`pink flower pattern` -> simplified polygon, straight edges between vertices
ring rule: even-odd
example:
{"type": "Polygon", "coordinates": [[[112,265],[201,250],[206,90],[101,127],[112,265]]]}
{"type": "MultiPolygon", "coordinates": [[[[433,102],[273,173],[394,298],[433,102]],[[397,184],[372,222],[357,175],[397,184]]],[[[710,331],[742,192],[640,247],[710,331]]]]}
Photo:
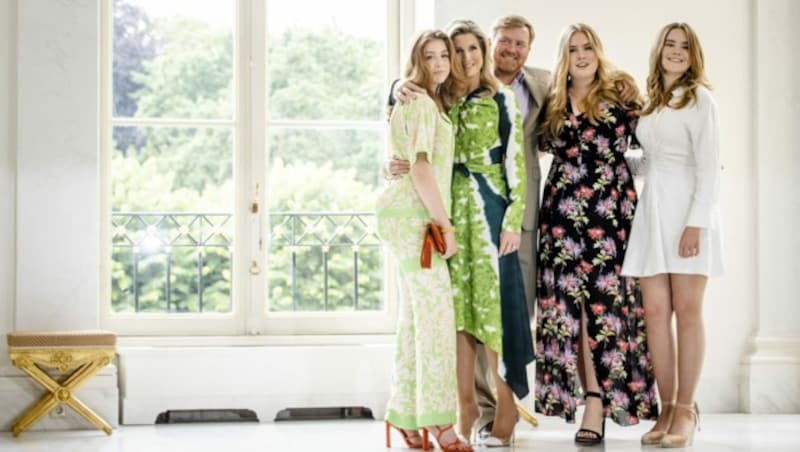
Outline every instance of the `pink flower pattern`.
{"type": "Polygon", "coordinates": [[[546,184],[540,212],[537,282],[538,311],[535,406],[539,413],[564,417],[569,422],[574,422],[580,387],[577,371],[577,353],[580,342],[580,314],[584,311],[588,322],[588,340],[603,398],[605,414],[621,425],[637,424],[640,419],[656,419],[658,412],[655,403],[655,387],[644,328],[644,315],[638,283],[634,279],[622,277],[620,273],[637,198],[631,175],[623,155],[634,133],[636,121],[634,113],[611,104],[604,104],[597,124],[593,124],[584,116],[565,112],[563,130],[558,138],[543,141],[542,149],[553,154],[554,158],[546,184]]]}

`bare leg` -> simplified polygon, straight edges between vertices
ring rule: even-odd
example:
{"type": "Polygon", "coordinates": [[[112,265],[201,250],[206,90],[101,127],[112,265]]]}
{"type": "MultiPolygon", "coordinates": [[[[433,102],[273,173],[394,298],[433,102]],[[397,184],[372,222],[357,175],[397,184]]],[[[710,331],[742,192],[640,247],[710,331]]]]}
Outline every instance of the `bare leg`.
{"type": "MultiPolygon", "coordinates": [[[[581,331],[578,360],[579,364],[579,374],[584,393],[591,392],[600,392],[594,365],[592,351],[589,345],[588,339],[587,318],[585,311],[582,306],[581,319],[581,331]]],[[[595,397],[585,397],[585,409],[581,424],[581,428],[591,430],[597,432],[598,434],[602,433],[603,407],[602,400],[595,397]]],[[[580,433],[577,435],[589,437],[592,435],[580,433]]]]}
{"type": "Polygon", "coordinates": [[[465,438],[469,439],[471,435],[471,429],[475,420],[479,416],[479,412],[475,392],[475,380],[476,342],[473,336],[464,332],[458,332],[456,345],[457,357],[456,363],[457,371],[458,403],[458,432],[465,438]]]}
{"type": "MultiPolygon", "coordinates": [[[[700,275],[683,275],[671,274],[673,301],[677,322],[678,355],[678,379],[677,400],[679,404],[690,405],[694,403],[694,396],[701,372],[704,357],[705,345],[705,336],[702,315],[702,306],[703,296],[708,277],[700,275]]],[[[691,412],[684,410],[676,410],[670,429],[670,433],[687,435],[695,426],[695,419],[691,412]]]]}
{"type": "Polygon", "coordinates": [[[493,377],[497,394],[497,404],[491,436],[504,440],[509,439],[512,434],[517,422],[517,412],[513,393],[510,388],[501,377],[498,372],[498,357],[496,352],[485,347],[486,354],[493,377]]]}
{"type": "Polygon", "coordinates": [[[640,279],[640,283],[644,302],[647,342],[651,357],[656,381],[662,404],[660,416],[651,431],[658,432],[666,432],[669,428],[674,407],[670,404],[675,401],[676,395],[677,368],[675,354],[675,341],[672,326],[672,292],[670,284],[670,276],[666,274],[661,274],[650,277],[644,277],[640,279]]]}

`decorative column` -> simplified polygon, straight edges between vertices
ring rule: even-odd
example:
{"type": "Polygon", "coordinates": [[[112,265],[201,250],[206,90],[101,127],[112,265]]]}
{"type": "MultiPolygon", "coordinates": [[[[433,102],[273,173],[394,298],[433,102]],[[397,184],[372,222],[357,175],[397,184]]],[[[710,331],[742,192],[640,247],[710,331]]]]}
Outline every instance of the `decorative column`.
{"type": "Polygon", "coordinates": [[[754,139],[753,148],[757,194],[757,237],[757,255],[758,313],[757,330],[751,340],[750,349],[742,361],[741,408],[747,413],[800,413],[800,262],[800,185],[797,181],[800,174],[800,155],[797,151],[798,118],[800,114],[800,91],[798,75],[800,71],[800,43],[796,36],[796,26],[800,21],[800,2],[793,0],[754,0],[752,4],[754,27],[753,45],[754,105],[754,139]]]}

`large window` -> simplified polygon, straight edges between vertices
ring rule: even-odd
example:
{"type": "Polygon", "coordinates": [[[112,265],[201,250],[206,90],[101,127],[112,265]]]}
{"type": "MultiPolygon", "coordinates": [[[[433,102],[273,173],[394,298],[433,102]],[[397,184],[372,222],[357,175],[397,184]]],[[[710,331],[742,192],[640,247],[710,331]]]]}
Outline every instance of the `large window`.
{"type": "Polygon", "coordinates": [[[353,0],[324,1],[260,0],[198,1],[181,0],[107,0],[105,6],[105,175],[107,183],[108,304],[104,312],[104,324],[128,334],[239,334],[361,332],[386,331],[390,324],[384,278],[386,271],[374,229],[373,204],[380,182],[377,169],[383,157],[386,140],[382,105],[389,74],[396,72],[398,2],[353,0]]]}

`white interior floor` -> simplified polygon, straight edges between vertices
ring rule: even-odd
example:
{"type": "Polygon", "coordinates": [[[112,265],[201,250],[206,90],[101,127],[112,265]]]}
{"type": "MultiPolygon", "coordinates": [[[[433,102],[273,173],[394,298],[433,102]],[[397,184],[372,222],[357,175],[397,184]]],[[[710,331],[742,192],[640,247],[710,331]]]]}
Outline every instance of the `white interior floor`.
{"type": "MultiPolygon", "coordinates": [[[[95,431],[29,432],[16,439],[8,433],[0,433],[0,451],[19,452],[172,452],[249,452],[253,451],[288,452],[374,452],[384,450],[384,427],[380,421],[342,421],[290,422],[253,424],[201,424],[145,426],[122,426],[109,437],[95,431]]],[[[691,450],[701,452],[736,451],[800,451],[800,415],[764,415],[721,414],[701,416],[701,429],[691,450]]],[[[604,447],[579,448],[572,441],[575,425],[566,424],[559,419],[537,416],[541,425],[536,429],[520,422],[514,451],[596,451],[603,450],[624,452],[658,449],[640,446],[638,438],[652,426],[651,421],[625,429],[609,423],[604,447]]],[[[393,450],[405,450],[398,435],[393,435],[393,450]]]]}

